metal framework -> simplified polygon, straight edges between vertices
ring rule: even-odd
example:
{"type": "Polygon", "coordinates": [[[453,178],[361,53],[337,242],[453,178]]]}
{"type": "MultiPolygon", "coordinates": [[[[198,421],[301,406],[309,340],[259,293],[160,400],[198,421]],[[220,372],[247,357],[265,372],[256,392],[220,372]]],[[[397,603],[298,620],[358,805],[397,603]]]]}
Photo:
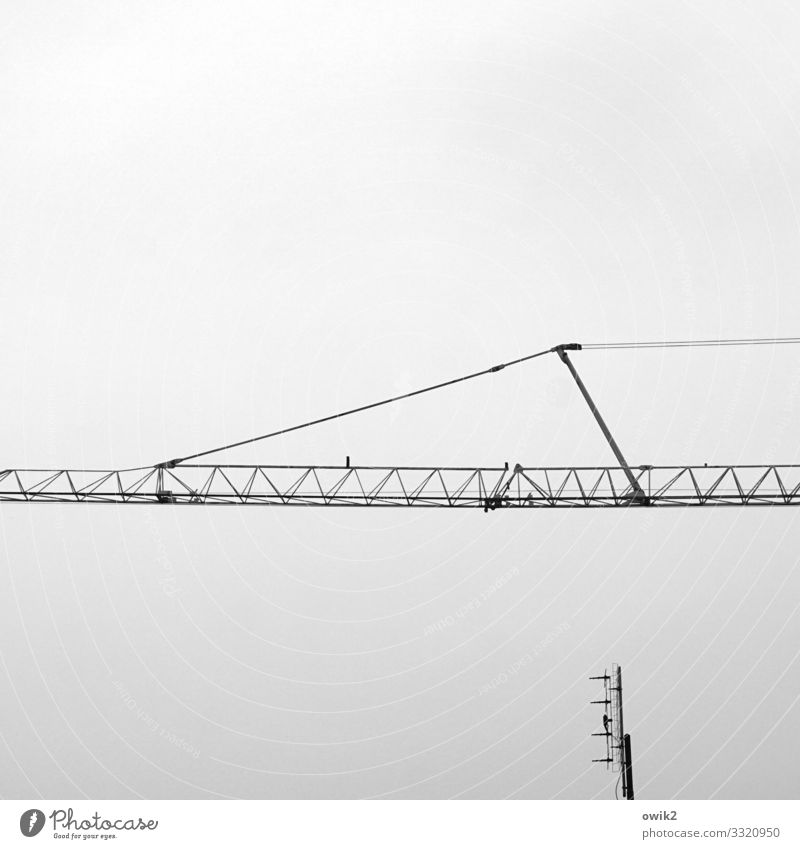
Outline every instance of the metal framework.
{"type": "Polygon", "coordinates": [[[585,467],[435,467],[390,467],[228,465],[181,465],[170,469],[163,466],[123,471],[71,470],[0,470],[0,501],[31,503],[222,505],[379,507],[454,507],[493,510],[500,508],[559,508],[777,506],[800,505],[800,465],[585,467]],[[628,480],[632,472],[636,488],[628,480]]]}
{"type": "Polygon", "coordinates": [[[121,470],[64,470],[8,469],[0,471],[0,502],[43,503],[380,507],[455,507],[484,509],[558,507],[562,508],[700,506],[775,506],[800,504],[800,465],[672,466],[629,465],[567,353],[583,349],[577,342],[557,346],[456,379],[239,442],[146,467],[121,470]],[[346,466],[234,464],[192,464],[191,460],[368,410],[498,371],[555,352],[568,369],[619,464],[615,466],[581,467],[493,467],[450,467],[350,466],[349,457],[346,466]]]}
{"type": "Polygon", "coordinates": [[[615,663],[612,667],[611,676],[607,671],[601,676],[593,676],[588,680],[602,680],[604,688],[604,699],[594,700],[590,704],[603,704],[605,712],[603,718],[603,732],[595,732],[590,736],[604,738],[606,747],[606,757],[593,759],[593,763],[605,763],[606,767],[621,773],[619,781],[622,785],[623,799],[634,800],[631,739],[630,735],[624,731],[621,667],[615,663]]]}

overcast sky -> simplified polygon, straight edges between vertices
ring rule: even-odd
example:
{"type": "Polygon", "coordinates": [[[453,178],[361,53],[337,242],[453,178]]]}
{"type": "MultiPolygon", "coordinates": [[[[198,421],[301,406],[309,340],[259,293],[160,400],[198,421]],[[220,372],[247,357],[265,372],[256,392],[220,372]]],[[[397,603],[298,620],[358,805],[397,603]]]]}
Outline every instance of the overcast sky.
{"type": "MultiPolygon", "coordinates": [[[[800,77],[798,13],[786,2],[563,2],[73,2],[16,4],[0,31],[0,215],[2,227],[0,467],[127,467],[181,456],[487,367],[558,343],[798,335],[800,77]]],[[[245,796],[612,797],[616,776],[589,762],[600,756],[598,692],[586,678],[618,661],[625,673],[625,717],[633,738],[637,794],[644,798],[797,797],[800,676],[795,510],[657,511],[299,511],[1,506],[0,691],[0,795],[7,797],[245,796]]],[[[575,353],[574,359],[629,460],[635,463],[799,463],[800,347],[575,353]]],[[[482,465],[604,464],[614,460],[562,364],[553,357],[365,415],[218,456],[233,462],[482,465]]]]}

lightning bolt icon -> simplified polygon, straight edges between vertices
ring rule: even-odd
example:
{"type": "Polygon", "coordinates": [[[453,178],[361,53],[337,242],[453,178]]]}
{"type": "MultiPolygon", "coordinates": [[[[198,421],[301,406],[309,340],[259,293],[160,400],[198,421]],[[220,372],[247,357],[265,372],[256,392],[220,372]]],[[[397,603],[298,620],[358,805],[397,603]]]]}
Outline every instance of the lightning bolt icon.
{"type": "Polygon", "coordinates": [[[38,819],[38,814],[35,810],[31,814],[29,824],[29,833],[31,832],[38,819]]]}

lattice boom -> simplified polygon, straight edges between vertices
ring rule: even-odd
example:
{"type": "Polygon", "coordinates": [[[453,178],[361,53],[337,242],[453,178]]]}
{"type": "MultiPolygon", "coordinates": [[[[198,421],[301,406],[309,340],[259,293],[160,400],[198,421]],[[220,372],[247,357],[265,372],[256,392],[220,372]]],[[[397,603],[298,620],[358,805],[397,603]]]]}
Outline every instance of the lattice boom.
{"type": "Polygon", "coordinates": [[[95,504],[254,505],[282,506],[399,507],[532,508],[555,507],[772,506],[800,504],[800,465],[694,466],[641,466],[632,468],[639,490],[632,487],[624,467],[435,467],[368,467],[237,465],[179,465],[174,468],[157,467],[122,471],[50,470],[0,470],[0,501],[95,504]]]}

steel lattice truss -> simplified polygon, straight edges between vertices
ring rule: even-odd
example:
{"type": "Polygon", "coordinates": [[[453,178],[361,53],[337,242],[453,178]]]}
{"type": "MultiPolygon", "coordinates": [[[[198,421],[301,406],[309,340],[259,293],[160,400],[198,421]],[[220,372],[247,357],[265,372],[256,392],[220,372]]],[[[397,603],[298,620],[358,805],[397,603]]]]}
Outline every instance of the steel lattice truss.
{"type": "Polygon", "coordinates": [[[387,507],[536,508],[556,507],[771,506],[800,504],[800,465],[585,467],[534,467],[458,468],[229,465],[180,465],[170,468],[163,466],[125,471],[49,470],[0,470],[0,501],[48,503],[387,507]],[[628,476],[632,470],[639,490],[632,487],[628,476]]]}

